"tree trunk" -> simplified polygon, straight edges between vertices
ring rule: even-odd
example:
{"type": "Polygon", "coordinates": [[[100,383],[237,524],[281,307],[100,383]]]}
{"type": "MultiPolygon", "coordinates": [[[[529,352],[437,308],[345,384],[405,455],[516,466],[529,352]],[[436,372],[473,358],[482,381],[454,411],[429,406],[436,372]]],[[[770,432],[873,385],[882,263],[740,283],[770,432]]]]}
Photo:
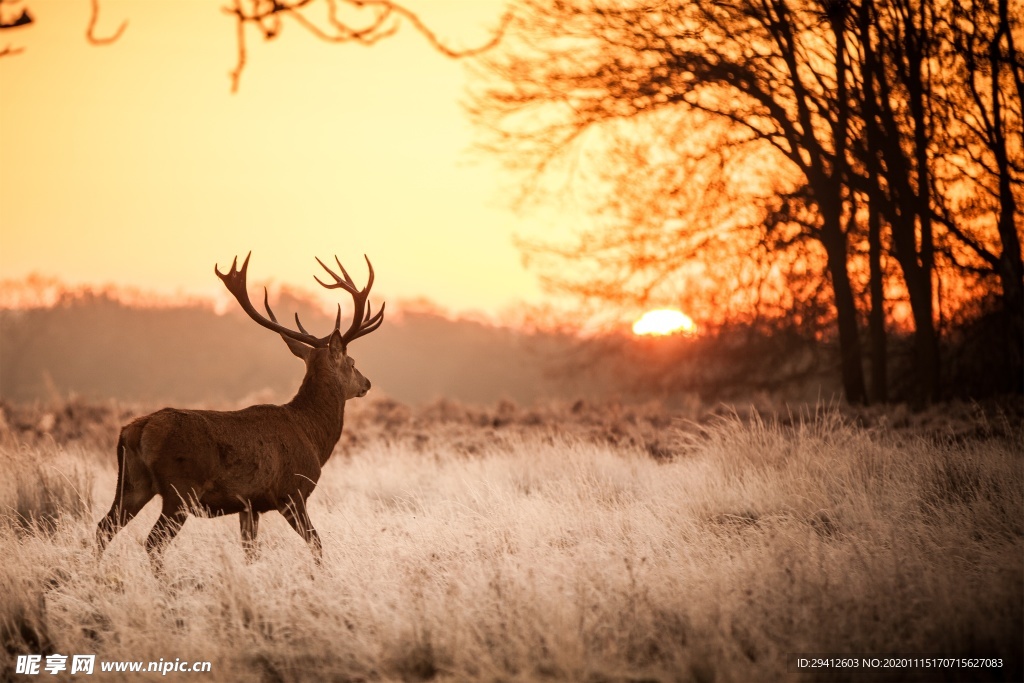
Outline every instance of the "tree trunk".
{"type": "MultiPolygon", "coordinates": [[[[841,374],[845,393],[849,403],[866,404],[868,399],[863,374],[861,344],[858,327],[856,305],[847,267],[848,253],[846,235],[842,228],[843,186],[846,181],[847,167],[846,151],[847,147],[849,112],[847,92],[847,72],[845,26],[847,7],[841,3],[827,4],[830,23],[836,46],[835,66],[837,87],[836,116],[832,123],[833,142],[835,147],[830,178],[815,173],[818,186],[825,194],[819,196],[819,205],[823,216],[822,239],[826,252],[836,305],[841,357],[841,374]]],[[[851,219],[856,212],[851,208],[851,219]]],[[[799,77],[794,72],[794,79],[798,81],[799,77]]]]}
{"type": "Polygon", "coordinates": [[[822,232],[822,242],[827,254],[827,263],[832,282],[837,314],[837,320],[841,361],[841,374],[844,391],[848,402],[852,404],[863,404],[867,402],[867,397],[862,364],[862,353],[857,321],[856,305],[847,267],[847,253],[846,236],[840,228],[838,211],[822,202],[824,221],[822,232]]]}
{"type": "Polygon", "coordinates": [[[869,201],[869,281],[871,308],[869,315],[869,328],[871,371],[871,398],[873,402],[884,403],[888,401],[887,388],[887,342],[885,322],[883,276],[881,261],[882,246],[881,239],[881,216],[874,201],[869,201]]]}
{"type": "Polygon", "coordinates": [[[999,86],[1003,62],[1007,63],[1021,95],[1020,82],[1016,48],[1010,28],[1007,0],[1000,0],[998,5],[999,25],[989,52],[989,58],[992,70],[992,98],[994,130],[996,134],[993,146],[997,168],[1000,206],[997,226],[1002,248],[999,261],[999,276],[1002,287],[1003,305],[1008,327],[1007,348],[1008,371],[1015,374],[1017,391],[1024,391],[1024,378],[1022,374],[1024,355],[1024,264],[1021,253],[1021,245],[1017,224],[1017,208],[1012,186],[1012,174],[1006,139],[1006,125],[1000,105],[999,86]],[[1006,55],[1002,55],[1001,41],[1006,38],[1006,55]]]}
{"type": "Polygon", "coordinates": [[[894,252],[900,265],[908,291],[914,322],[915,370],[918,386],[916,401],[922,404],[937,400],[940,384],[940,361],[937,335],[934,322],[932,275],[931,269],[923,267],[918,261],[913,217],[909,217],[902,225],[893,225],[894,252]]]}
{"type": "Polygon", "coordinates": [[[860,99],[863,107],[867,147],[863,158],[867,169],[868,191],[869,289],[870,294],[869,335],[871,370],[871,401],[883,403],[888,401],[887,382],[887,340],[885,326],[885,298],[882,265],[882,244],[881,233],[884,209],[883,192],[879,185],[879,178],[882,173],[879,157],[882,134],[878,127],[876,102],[875,73],[878,68],[874,53],[875,48],[871,36],[873,23],[872,3],[862,2],[858,8],[858,28],[863,47],[864,62],[862,66],[863,88],[860,99]]]}

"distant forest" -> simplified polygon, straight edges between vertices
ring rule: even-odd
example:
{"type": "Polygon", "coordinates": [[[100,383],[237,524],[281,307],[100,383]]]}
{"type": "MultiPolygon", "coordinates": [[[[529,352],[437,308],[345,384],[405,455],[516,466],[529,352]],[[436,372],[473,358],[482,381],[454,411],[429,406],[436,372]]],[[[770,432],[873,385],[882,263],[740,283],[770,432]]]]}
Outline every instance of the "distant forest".
{"type": "MultiPolygon", "coordinates": [[[[507,399],[523,405],[552,401],[686,402],[698,398],[705,401],[827,401],[842,394],[837,378],[837,350],[834,341],[808,338],[797,329],[724,327],[699,337],[638,338],[625,334],[610,334],[584,339],[567,332],[524,330],[453,319],[428,309],[411,307],[400,315],[391,314],[379,330],[353,344],[350,352],[373,385],[373,395],[415,405],[446,398],[470,404],[490,404],[507,399]]],[[[70,289],[62,285],[47,299],[0,310],[0,401],[33,402],[73,398],[220,406],[288,400],[298,387],[304,369],[278,336],[257,327],[237,307],[219,315],[208,301],[156,305],[137,293],[112,290],[70,289]]],[[[998,370],[1006,365],[984,350],[992,330],[964,328],[949,336],[948,397],[977,397],[1014,391],[1016,378],[998,370]]],[[[274,310],[285,315],[298,312],[311,331],[330,329],[332,322],[304,292],[283,289],[274,299],[274,310]]],[[[895,400],[913,396],[912,341],[904,336],[890,347],[895,400]]]]}
{"type": "MultiPolygon", "coordinates": [[[[779,337],[774,345],[791,360],[766,364],[755,354],[756,363],[772,371],[760,374],[738,359],[742,346],[682,338],[644,339],[613,335],[587,341],[564,332],[525,331],[467,320],[454,320],[434,311],[414,310],[390,316],[379,330],[353,344],[350,351],[362,372],[373,382],[373,394],[412,404],[448,399],[484,405],[507,399],[521,404],[580,400],[641,402],[687,400],[696,392],[709,399],[789,385],[795,377],[816,379],[817,357],[779,337]]],[[[218,315],[207,301],[153,305],[135,292],[67,288],[50,282],[50,301],[0,309],[0,399],[21,402],[60,400],[70,398],[212,405],[287,400],[297,388],[304,370],[277,336],[257,327],[237,308],[218,315]]],[[[285,289],[276,298],[275,311],[297,312],[311,330],[329,329],[332,322],[304,293],[285,289]]],[[[812,400],[823,390],[816,384],[806,391],[812,400]]]]}
{"type": "MultiPolygon", "coordinates": [[[[0,310],[0,398],[12,401],[37,401],[76,396],[90,400],[107,399],[214,404],[246,400],[285,401],[295,392],[303,375],[302,363],[288,352],[280,337],[256,326],[239,310],[219,314],[206,302],[153,306],[125,303],[114,292],[62,291],[53,305],[0,310]]],[[[350,352],[378,394],[411,404],[446,397],[473,403],[490,403],[504,398],[529,403],[544,397],[576,395],[586,390],[555,372],[548,362],[571,345],[568,340],[552,336],[523,334],[477,322],[453,321],[434,313],[409,312],[390,318],[380,330],[352,345],[350,352]]],[[[310,330],[330,329],[332,322],[303,296],[286,292],[277,298],[276,311],[298,312],[310,330]]]]}

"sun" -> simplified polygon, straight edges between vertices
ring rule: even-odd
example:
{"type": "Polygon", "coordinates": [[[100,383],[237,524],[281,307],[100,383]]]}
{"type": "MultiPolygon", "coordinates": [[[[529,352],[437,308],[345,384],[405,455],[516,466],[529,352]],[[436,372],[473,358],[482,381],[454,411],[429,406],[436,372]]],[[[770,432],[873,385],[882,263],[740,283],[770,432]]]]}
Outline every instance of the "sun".
{"type": "Polygon", "coordinates": [[[692,334],[695,330],[695,324],[691,318],[680,311],[669,309],[660,309],[646,312],[632,327],[633,333],[639,336],[646,335],[664,336],[677,333],[692,334]]]}

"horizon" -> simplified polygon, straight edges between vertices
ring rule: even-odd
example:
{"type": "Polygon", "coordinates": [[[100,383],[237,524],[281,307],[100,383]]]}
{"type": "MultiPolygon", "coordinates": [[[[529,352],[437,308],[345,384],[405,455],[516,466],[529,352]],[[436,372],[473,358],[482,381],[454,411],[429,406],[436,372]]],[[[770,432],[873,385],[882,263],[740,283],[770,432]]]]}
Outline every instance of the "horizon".
{"type": "MultiPolygon", "coordinates": [[[[561,334],[580,338],[629,337],[660,339],[675,337],[695,338],[703,331],[682,313],[689,326],[654,332],[637,330],[636,325],[647,313],[634,320],[627,319],[605,326],[590,325],[582,318],[574,320],[563,311],[555,313],[546,308],[519,302],[495,313],[479,309],[450,309],[427,297],[394,298],[375,294],[370,301],[387,303],[385,321],[401,323],[406,316],[428,316],[454,323],[469,323],[525,334],[561,334]]],[[[155,310],[196,307],[208,309],[220,316],[241,313],[234,298],[223,288],[214,294],[170,294],[115,282],[81,283],[66,282],[57,276],[30,272],[26,277],[0,279],[0,311],[23,311],[54,308],[63,302],[90,297],[106,298],[130,309],[155,310]]],[[[249,289],[254,291],[266,287],[272,302],[290,298],[313,308],[317,314],[329,318],[334,316],[339,301],[326,299],[326,294],[316,288],[268,279],[249,282],[249,289]]],[[[343,317],[349,315],[346,302],[342,301],[343,317]]]]}

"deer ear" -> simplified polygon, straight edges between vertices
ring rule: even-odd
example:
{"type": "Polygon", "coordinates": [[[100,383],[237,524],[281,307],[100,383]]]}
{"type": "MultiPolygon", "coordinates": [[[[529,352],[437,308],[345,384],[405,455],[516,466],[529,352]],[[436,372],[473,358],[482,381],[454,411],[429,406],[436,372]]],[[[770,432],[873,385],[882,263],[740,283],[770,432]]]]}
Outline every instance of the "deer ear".
{"type": "Polygon", "coordinates": [[[280,335],[292,353],[296,356],[305,361],[308,357],[312,349],[305,345],[284,335],[280,335]]]}
{"type": "Polygon", "coordinates": [[[345,344],[339,329],[335,329],[330,338],[329,343],[329,347],[332,357],[336,358],[345,354],[345,344]]]}

